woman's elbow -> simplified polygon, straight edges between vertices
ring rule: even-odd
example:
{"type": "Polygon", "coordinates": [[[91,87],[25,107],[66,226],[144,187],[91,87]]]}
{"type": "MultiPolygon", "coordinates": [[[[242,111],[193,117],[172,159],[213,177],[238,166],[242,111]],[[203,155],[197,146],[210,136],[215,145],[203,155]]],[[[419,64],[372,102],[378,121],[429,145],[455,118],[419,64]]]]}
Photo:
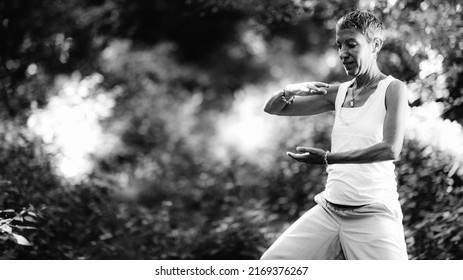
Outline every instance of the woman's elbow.
{"type": "Polygon", "coordinates": [[[395,161],[399,161],[400,159],[400,151],[393,151],[392,159],[395,163],[395,161]]]}
{"type": "Polygon", "coordinates": [[[391,160],[396,161],[400,160],[401,147],[389,144],[386,144],[385,147],[385,155],[387,159],[387,160],[391,160]]]}
{"type": "Polygon", "coordinates": [[[263,111],[269,114],[271,114],[270,108],[266,105],[263,107],[263,111]]]}
{"type": "Polygon", "coordinates": [[[263,109],[264,111],[265,112],[272,115],[276,115],[279,113],[270,107],[272,106],[265,105],[263,109]]]}

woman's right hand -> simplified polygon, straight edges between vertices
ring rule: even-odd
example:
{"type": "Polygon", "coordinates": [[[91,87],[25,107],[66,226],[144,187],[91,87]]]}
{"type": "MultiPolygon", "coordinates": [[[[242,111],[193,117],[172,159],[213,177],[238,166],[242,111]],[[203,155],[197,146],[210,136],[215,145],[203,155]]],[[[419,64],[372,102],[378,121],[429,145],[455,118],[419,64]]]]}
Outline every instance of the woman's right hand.
{"type": "Polygon", "coordinates": [[[322,95],[323,95],[327,93],[327,92],[325,88],[329,88],[329,85],[325,83],[321,82],[305,82],[303,83],[299,83],[286,85],[285,88],[285,95],[290,96],[294,96],[292,95],[299,96],[322,95]]]}
{"type": "Polygon", "coordinates": [[[264,106],[264,111],[272,115],[291,116],[304,116],[313,115],[334,110],[334,105],[337,92],[339,86],[334,84],[330,85],[320,82],[306,82],[302,83],[288,84],[282,89],[274,93],[264,106]]]}

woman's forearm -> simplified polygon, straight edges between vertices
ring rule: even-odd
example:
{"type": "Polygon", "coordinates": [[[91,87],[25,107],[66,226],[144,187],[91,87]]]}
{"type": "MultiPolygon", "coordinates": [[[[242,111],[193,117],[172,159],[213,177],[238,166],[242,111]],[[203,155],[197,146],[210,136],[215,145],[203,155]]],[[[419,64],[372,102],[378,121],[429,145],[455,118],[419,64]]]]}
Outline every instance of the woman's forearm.
{"type": "Polygon", "coordinates": [[[343,152],[331,153],[327,154],[327,160],[329,164],[341,164],[358,163],[356,164],[365,163],[370,163],[391,160],[397,160],[399,155],[395,150],[393,146],[385,142],[381,142],[365,149],[361,149],[343,152]]]}

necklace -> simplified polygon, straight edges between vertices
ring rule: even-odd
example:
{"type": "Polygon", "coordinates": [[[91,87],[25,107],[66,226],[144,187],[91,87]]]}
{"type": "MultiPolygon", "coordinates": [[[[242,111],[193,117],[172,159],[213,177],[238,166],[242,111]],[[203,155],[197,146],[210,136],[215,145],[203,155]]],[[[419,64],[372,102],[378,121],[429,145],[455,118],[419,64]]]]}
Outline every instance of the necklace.
{"type": "MultiPolygon", "coordinates": [[[[350,102],[349,100],[349,105],[352,109],[355,105],[355,97],[356,97],[366,88],[378,77],[381,73],[379,73],[371,80],[365,85],[361,87],[360,91],[359,91],[355,96],[352,88],[350,88],[352,96],[352,100],[350,102]]],[[[354,82],[357,83],[357,80],[354,82]]]]}

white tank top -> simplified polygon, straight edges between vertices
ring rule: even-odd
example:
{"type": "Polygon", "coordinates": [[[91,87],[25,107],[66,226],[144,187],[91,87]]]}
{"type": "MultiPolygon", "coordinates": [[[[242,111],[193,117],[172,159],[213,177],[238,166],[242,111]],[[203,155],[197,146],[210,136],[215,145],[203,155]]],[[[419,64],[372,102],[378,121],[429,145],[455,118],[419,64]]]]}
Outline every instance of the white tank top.
{"type": "MultiPolygon", "coordinates": [[[[324,195],[327,200],[336,204],[349,205],[363,205],[378,202],[393,203],[398,201],[397,185],[395,175],[393,160],[363,164],[332,164],[328,166],[327,171],[328,175],[324,195]]],[[[342,107],[348,88],[352,81],[340,84],[335,101],[335,120],[331,137],[333,153],[366,148],[383,141],[383,125],[386,113],[385,96],[386,89],[395,78],[389,75],[388,77],[380,81],[375,91],[367,100],[363,106],[351,108],[342,107]]]]}

